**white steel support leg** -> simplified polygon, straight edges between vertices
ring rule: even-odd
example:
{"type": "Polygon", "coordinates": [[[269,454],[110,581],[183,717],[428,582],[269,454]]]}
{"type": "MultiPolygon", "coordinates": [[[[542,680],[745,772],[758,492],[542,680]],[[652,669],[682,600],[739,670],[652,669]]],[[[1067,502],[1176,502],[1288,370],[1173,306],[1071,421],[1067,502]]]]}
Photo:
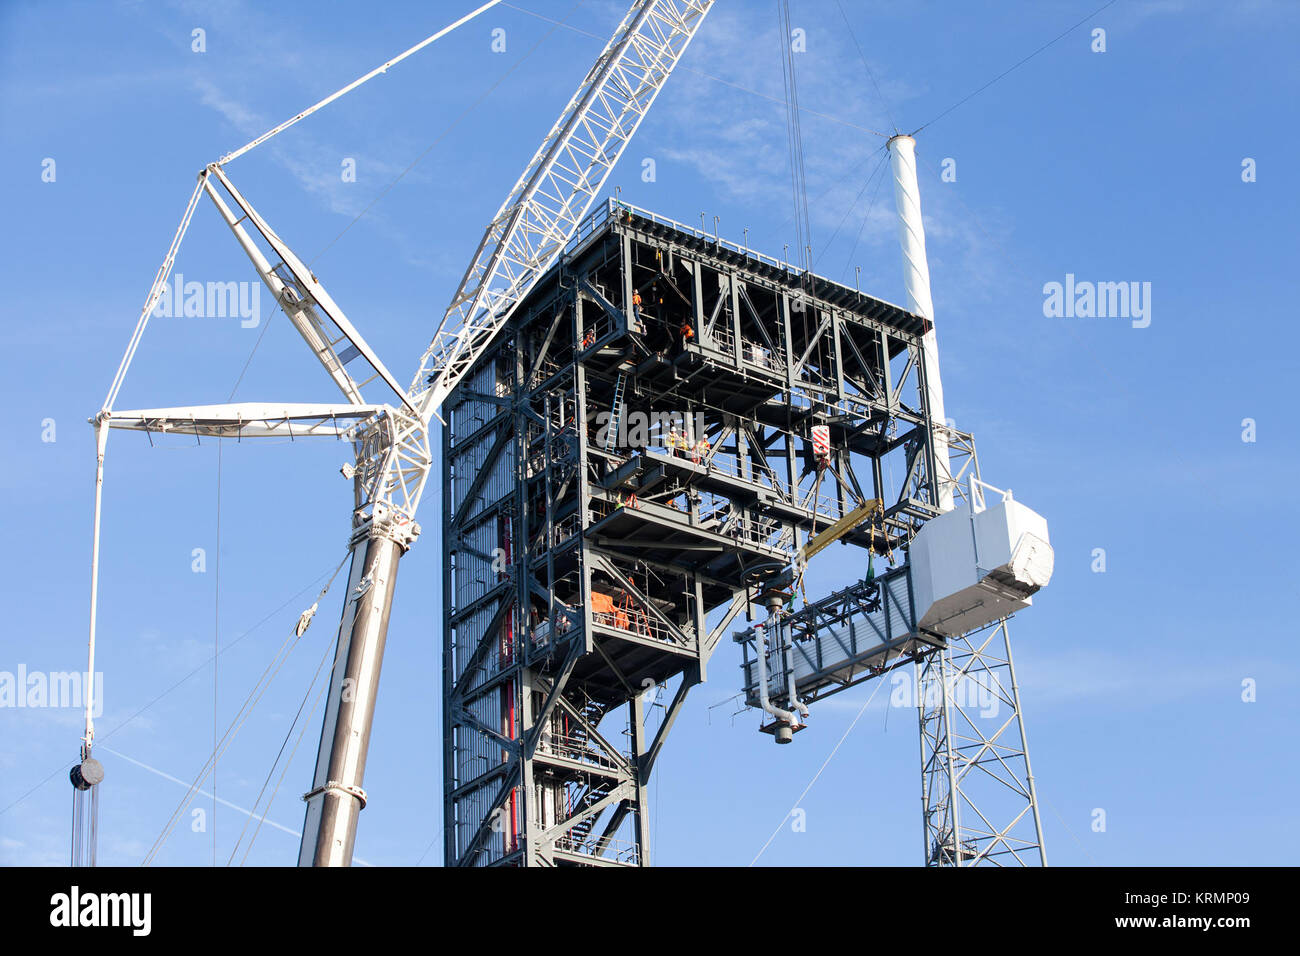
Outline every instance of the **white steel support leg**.
{"type": "Polygon", "coordinates": [[[306,795],[307,809],[299,859],[299,866],[351,866],[358,816],[365,803],[363,777],[397,570],[405,546],[385,535],[371,535],[354,544],[348,594],[343,611],[312,790],[306,795]]]}
{"type": "Polygon", "coordinates": [[[948,650],[934,652],[916,665],[916,682],[921,740],[923,829],[924,855],[927,865],[953,865],[954,859],[946,848],[955,843],[960,829],[957,822],[958,802],[954,797],[957,779],[949,729],[952,723],[950,706],[951,670],[948,650]]]}
{"type": "Polygon", "coordinates": [[[1048,865],[1034,778],[1032,770],[1018,687],[1006,624],[1004,620],[1002,629],[1006,652],[1006,666],[1010,681],[1012,694],[1023,753],[1024,766],[1029,802],[1031,807],[1035,832],[1041,863],[1044,868],[1048,865]]]}

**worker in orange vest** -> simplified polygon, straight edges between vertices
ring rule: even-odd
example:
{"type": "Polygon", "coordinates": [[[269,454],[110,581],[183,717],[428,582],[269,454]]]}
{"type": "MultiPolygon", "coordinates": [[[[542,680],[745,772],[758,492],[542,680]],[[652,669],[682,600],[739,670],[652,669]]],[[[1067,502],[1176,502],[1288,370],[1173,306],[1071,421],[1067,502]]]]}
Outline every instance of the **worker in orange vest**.
{"type": "Polygon", "coordinates": [[[688,322],[684,322],[680,329],[682,347],[684,349],[689,340],[693,338],[695,334],[692,327],[688,322]]]}

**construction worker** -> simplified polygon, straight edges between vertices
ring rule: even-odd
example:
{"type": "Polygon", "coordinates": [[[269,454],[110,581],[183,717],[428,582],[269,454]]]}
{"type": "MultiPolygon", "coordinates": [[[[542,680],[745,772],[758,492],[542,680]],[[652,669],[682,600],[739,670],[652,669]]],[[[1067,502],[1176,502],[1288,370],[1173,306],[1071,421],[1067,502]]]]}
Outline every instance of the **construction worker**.
{"type": "Polygon", "coordinates": [[[619,629],[627,631],[631,631],[631,616],[629,612],[633,612],[635,606],[630,596],[624,593],[617,605],[614,612],[614,626],[619,629]]]}
{"type": "Polygon", "coordinates": [[[670,331],[672,351],[674,356],[682,354],[685,350],[690,339],[694,337],[694,332],[692,327],[689,322],[683,321],[681,325],[670,331]]]}
{"type": "Polygon", "coordinates": [[[633,290],[632,302],[634,315],[638,322],[641,318],[640,310],[642,303],[642,298],[638,290],[633,290]]]}

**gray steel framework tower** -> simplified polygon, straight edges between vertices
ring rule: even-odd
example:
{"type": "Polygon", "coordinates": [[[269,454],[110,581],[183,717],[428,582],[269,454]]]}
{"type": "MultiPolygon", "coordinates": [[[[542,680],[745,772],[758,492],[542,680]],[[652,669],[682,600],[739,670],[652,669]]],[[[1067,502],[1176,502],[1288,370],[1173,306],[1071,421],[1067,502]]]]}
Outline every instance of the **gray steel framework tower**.
{"type": "Polygon", "coordinates": [[[899,549],[937,508],[930,466],[932,428],[925,402],[922,319],[894,306],[641,210],[612,203],[584,225],[560,264],[542,278],[449,400],[443,459],[445,856],[448,865],[648,863],[646,787],[665,739],[691,687],[702,680],[718,640],[757,597],[755,574],[789,560],[790,549],[872,497],[886,502],[880,519],[847,535],[844,542],[884,554],[899,549]],[[675,689],[656,734],[647,734],[643,693],[671,681],[675,689]],[[829,428],[832,464],[823,477],[813,460],[812,429],[829,428]]]}

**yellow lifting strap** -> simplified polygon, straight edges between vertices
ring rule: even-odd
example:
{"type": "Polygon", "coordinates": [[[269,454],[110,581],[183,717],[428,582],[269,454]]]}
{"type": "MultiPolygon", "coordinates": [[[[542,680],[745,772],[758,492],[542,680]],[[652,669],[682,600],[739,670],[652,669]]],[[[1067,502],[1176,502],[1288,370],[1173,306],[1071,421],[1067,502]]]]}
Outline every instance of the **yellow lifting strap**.
{"type": "Polygon", "coordinates": [[[797,557],[796,564],[805,562],[834,542],[845,536],[870,518],[878,510],[882,508],[881,499],[870,499],[846,514],[829,527],[811,538],[804,546],[797,557]]]}

